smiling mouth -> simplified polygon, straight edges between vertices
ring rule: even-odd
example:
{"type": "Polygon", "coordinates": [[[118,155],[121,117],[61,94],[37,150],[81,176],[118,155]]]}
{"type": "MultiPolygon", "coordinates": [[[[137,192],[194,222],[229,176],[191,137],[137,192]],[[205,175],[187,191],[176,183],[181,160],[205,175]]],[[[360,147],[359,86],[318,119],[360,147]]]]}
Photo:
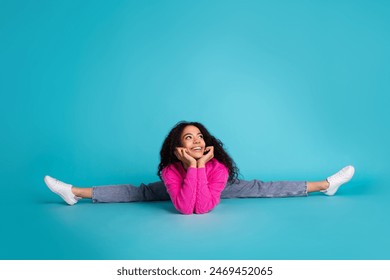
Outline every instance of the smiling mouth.
{"type": "Polygon", "coordinates": [[[194,147],[196,148],[192,148],[192,150],[198,152],[202,151],[202,148],[200,147],[194,147]]]}

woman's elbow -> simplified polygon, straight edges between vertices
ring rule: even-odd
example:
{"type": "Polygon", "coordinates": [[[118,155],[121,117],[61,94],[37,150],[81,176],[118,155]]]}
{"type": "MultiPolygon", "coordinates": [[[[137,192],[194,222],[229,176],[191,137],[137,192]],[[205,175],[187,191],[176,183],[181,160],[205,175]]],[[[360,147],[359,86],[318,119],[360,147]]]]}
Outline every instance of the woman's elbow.
{"type": "Polygon", "coordinates": [[[216,201],[211,201],[208,203],[202,205],[202,204],[197,205],[197,207],[195,207],[195,213],[198,214],[205,214],[212,211],[219,203],[220,201],[218,200],[216,201]]]}
{"type": "Polygon", "coordinates": [[[205,214],[210,212],[215,208],[215,204],[213,207],[201,208],[199,208],[195,209],[195,213],[198,214],[205,214]]]}
{"type": "Polygon", "coordinates": [[[175,206],[176,210],[182,214],[185,215],[189,215],[194,214],[194,209],[187,207],[185,207],[175,206]]]}
{"type": "Polygon", "coordinates": [[[190,215],[194,214],[194,211],[182,210],[177,209],[181,214],[186,215],[190,215]]]}
{"type": "Polygon", "coordinates": [[[214,207],[210,209],[207,208],[191,210],[187,209],[177,209],[180,213],[184,215],[201,214],[205,214],[213,210],[214,207]]]}

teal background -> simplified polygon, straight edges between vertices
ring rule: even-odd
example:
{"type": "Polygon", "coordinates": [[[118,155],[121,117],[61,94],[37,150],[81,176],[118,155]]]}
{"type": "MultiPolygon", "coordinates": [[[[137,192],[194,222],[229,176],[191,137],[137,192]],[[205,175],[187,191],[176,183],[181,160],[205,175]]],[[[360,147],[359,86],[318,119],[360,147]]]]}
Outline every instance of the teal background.
{"type": "Polygon", "coordinates": [[[388,162],[389,152],[390,2],[386,1],[111,1],[6,1],[0,0],[0,52],[1,202],[0,259],[390,259],[389,188],[388,162]],[[159,180],[156,174],[161,143],[172,126],[179,120],[202,121],[214,135],[221,139],[241,170],[242,178],[269,180],[322,180],[348,163],[356,166],[356,176],[332,198],[314,194],[307,198],[224,200],[209,214],[185,216],[177,213],[170,202],[114,204],[93,204],[85,200],[73,207],[66,206],[61,199],[46,188],[42,178],[47,174],[78,186],[149,182],[159,180]]]}

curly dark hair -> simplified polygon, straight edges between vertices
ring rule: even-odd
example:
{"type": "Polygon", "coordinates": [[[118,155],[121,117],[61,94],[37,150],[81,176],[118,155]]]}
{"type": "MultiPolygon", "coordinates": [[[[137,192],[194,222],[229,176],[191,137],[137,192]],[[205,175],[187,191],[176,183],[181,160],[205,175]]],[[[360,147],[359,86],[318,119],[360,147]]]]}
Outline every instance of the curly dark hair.
{"type": "Polygon", "coordinates": [[[158,167],[158,171],[157,175],[161,178],[161,174],[163,169],[172,163],[179,162],[179,159],[174,155],[175,148],[181,146],[181,140],[180,142],[181,135],[185,127],[191,125],[196,127],[199,129],[203,136],[206,146],[214,146],[214,158],[224,165],[228,168],[229,174],[228,182],[234,181],[238,176],[239,170],[233,160],[225,150],[223,147],[223,143],[218,139],[211,135],[204,125],[198,122],[194,122],[180,121],[173,127],[166,137],[162,145],[160,152],[160,162],[158,167]]]}

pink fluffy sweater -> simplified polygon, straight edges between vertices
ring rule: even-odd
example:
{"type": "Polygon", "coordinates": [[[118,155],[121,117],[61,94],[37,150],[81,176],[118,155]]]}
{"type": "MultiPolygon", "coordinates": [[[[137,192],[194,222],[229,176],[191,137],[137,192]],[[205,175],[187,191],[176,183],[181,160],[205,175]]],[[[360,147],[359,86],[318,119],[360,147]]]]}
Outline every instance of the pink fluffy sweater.
{"type": "Polygon", "coordinates": [[[207,162],[204,168],[193,168],[191,167],[185,170],[181,162],[178,162],[170,165],[163,169],[162,174],[163,180],[172,201],[176,209],[183,214],[202,214],[211,211],[220,201],[220,195],[225,186],[229,176],[228,169],[222,164],[215,159],[212,159],[208,162],[207,162]]]}

